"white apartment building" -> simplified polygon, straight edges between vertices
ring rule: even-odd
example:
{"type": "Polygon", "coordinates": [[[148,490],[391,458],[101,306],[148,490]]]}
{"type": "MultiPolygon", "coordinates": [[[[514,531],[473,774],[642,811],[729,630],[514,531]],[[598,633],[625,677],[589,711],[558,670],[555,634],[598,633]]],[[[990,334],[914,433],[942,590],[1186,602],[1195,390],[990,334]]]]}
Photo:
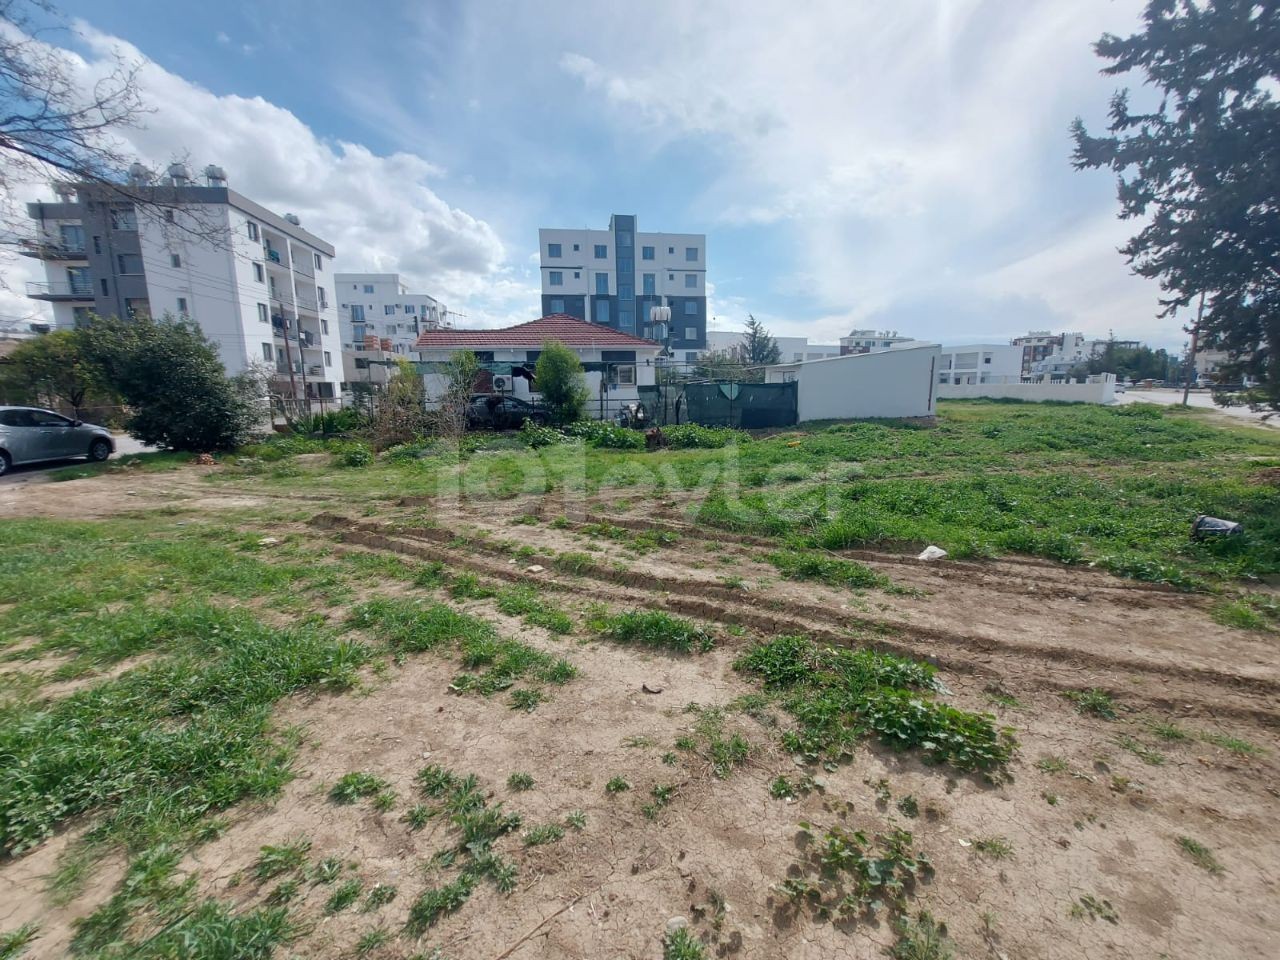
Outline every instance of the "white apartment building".
{"type": "Polygon", "coordinates": [[[1007,344],[984,343],[941,347],[937,377],[937,383],[956,385],[1021,383],[1022,377],[1023,347],[1007,344]]]}
{"type": "Polygon", "coordinates": [[[279,397],[302,401],[338,399],[342,373],[337,313],[330,295],[334,246],[305,230],[293,214],[280,216],[228,188],[222,169],[211,165],[204,170],[204,184],[195,183],[183,164],[170,165],[165,181],[157,183],[143,167],[134,164],[128,185],[59,184],[57,202],[28,204],[28,214],[36,224],[35,236],[24,243],[24,254],[44,261],[46,282],[28,284],[28,297],[52,303],[55,328],[70,328],[91,315],[126,317],[169,314],[190,317],[217,346],[229,375],[259,362],[274,368],[271,390],[279,397]]]}
{"type": "Polygon", "coordinates": [[[342,345],[344,349],[360,353],[370,338],[391,342],[389,352],[408,357],[416,352],[416,341],[421,332],[451,326],[447,307],[436,298],[423,293],[410,293],[398,274],[372,273],[337,273],[335,277],[335,298],[338,302],[342,345]]]}
{"type": "Polygon", "coordinates": [[[840,338],[840,355],[858,354],[890,349],[897,345],[913,342],[914,338],[901,336],[897,331],[878,331],[871,329],[854,329],[848,336],[840,338]]]}
{"type": "Polygon", "coordinates": [[[706,289],[706,239],[704,234],[639,233],[635,215],[614,214],[607,230],[571,229],[539,229],[539,241],[543,316],[568,315],[645,339],[662,340],[680,361],[694,362],[706,343],[707,312],[706,289]],[[655,330],[650,321],[650,308],[665,304],[672,310],[669,330],[655,330]]]}
{"type": "MultiPolygon", "coordinates": [[[[814,360],[841,355],[840,345],[811,344],[807,337],[794,337],[778,336],[773,338],[778,346],[782,363],[814,360]]],[[[730,350],[741,345],[745,335],[740,331],[708,331],[706,335],[707,340],[706,353],[730,350]]]]}

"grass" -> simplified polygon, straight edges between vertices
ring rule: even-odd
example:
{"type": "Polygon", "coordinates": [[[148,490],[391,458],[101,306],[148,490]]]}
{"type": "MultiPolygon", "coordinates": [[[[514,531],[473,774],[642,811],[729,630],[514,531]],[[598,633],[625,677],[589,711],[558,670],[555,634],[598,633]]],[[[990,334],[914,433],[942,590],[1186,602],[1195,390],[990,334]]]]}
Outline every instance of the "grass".
{"type": "Polygon", "coordinates": [[[324,908],[325,913],[330,914],[338,913],[355,903],[360,897],[363,887],[362,881],[356,877],[351,877],[344,881],[336,887],[326,902],[324,908]]]}
{"type": "Polygon", "coordinates": [[[501,589],[497,594],[497,608],[504,614],[522,617],[525,623],[545,629],[554,634],[561,635],[573,632],[573,622],[569,615],[542,599],[532,587],[520,585],[501,589]]]}
{"type": "Polygon", "coordinates": [[[564,829],[559,824],[545,824],[530,829],[523,835],[523,842],[526,847],[540,846],[558,841],[564,837],[564,829]]]}
{"type": "Polygon", "coordinates": [[[633,610],[601,618],[595,625],[603,637],[617,643],[642,646],[651,649],[684,654],[707,652],[714,647],[715,639],[708,631],[689,620],[660,611],[646,610],[633,610]]]}
{"type": "Polygon", "coordinates": [[[931,699],[937,688],[934,668],[927,664],[869,650],[822,647],[804,636],[779,637],[754,646],[734,664],[738,670],[753,676],[782,698],[783,705],[797,722],[797,727],[782,734],[783,745],[792,753],[814,760],[847,758],[854,744],[871,732],[892,749],[917,749],[929,762],[949,764],[961,770],[995,770],[1010,758],[1014,746],[1009,734],[996,728],[990,716],[967,712],[931,699]]]}
{"type": "Polygon", "coordinates": [[[625,778],[618,776],[613,776],[606,784],[605,789],[608,794],[615,794],[627,791],[631,789],[631,785],[625,778]]]}
{"type": "Polygon", "coordinates": [[[993,836],[973,840],[973,847],[976,851],[996,860],[1007,859],[1013,857],[1013,846],[1004,836],[993,836]]]}
{"type": "Polygon", "coordinates": [[[708,955],[704,946],[687,927],[680,927],[665,934],[663,941],[663,960],[707,960],[708,955]]]}
{"type": "Polygon", "coordinates": [[[312,842],[308,839],[302,838],[293,842],[281,845],[264,845],[254,865],[254,878],[260,882],[300,869],[305,865],[312,842]]]}
{"type": "Polygon", "coordinates": [[[1144,762],[1153,766],[1163,765],[1166,761],[1166,757],[1158,751],[1149,747],[1132,737],[1126,735],[1122,735],[1116,738],[1117,745],[1132,753],[1144,762]]]}
{"type": "Polygon", "coordinates": [[[1180,850],[1190,858],[1195,864],[1213,875],[1221,875],[1225,870],[1210,849],[1199,842],[1187,836],[1179,836],[1177,842],[1180,850]]]}
{"type": "Polygon", "coordinates": [[[433,926],[443,917],[455,912],[463,906],[469,898],[474,888],[475,880],[469,874],[463,874],[450,883],[424,891],[413,903],[409,912],[406,928],[411,936],[419,937],[433,926]]]}
{"type": "Polygon", "coordinates": [[[533,788],[535,784],[534,778],[527,773],[521,772],[514,772],[507,778],[507,785],[510,790],[519,792],[523,791],[527,791],[533,788]]]}
{"type": "Polygon", "coordinates": [[[1246,630],[1272,634],[1280,632],[1280,602],[1276,598],[1254,593],[1247,593],[1235,598],[1225,598],[1216,602],[1210,612],[1214,620],[1220,624],[1246,630]]]}
{"type": "Polygon", "coordinates": [[[770,553],[766,558],[786,579],[816,581],[832,586],[855,589],[874,587],[883,588],[890,586],[889,578],[860,563],[816,551],[790,550],[770,553]]]}
{"type": "Polygon", "coordinates": [[[921,911],[916,918],[901,916],[894,925],[896,939],[888,954],[895,960],[952,960],[954,954],[948,937],[946,925],[937,921],[926,911],[921,911]]]}
{"type": "Polygon", "coordinates": [[[1109,720],[1116,720],[1115,704],[1111,694],[1101,689],[1093,688],[1085,690],[1064,692],[1063,696],[1074,703],[1079,713],[1109,720]]]}
{"type": "Polygon", "coordinates": [[[1227,750],[1242,756],[1254,756],[1264,753],[1263,749],[1250,742],[1227,735],[1215,732],[1204,731],[1196,735],[1203,741],[1227,750]]]}
{"type": "Polygon", "coordinates": [[[391,902],[396,898],[398,891],[396,886],[390,884],[378,883],[373,886],[366,895],[362,909],[366,912],[371,912],[391,902]]]}
{"type": "Polygon", "coordinates": [[[357,942],[355,953],[357,958],[365,957],[389,943],[392,938],[391,932],[385,928],[379,927],[364,933],[357,942]]]}
{"type": "Polygon", "coordinates": [[[328,790],[328,796],[331,801],[343,805],[353,804],[364,798],[377,794],[389,787],[388,781],[369,772],[355,771],[344,775],[328,790]]]}
{"type": "Polygon", "coordinates": [[[1069,765],[1066,759],[1060,756],[1052,755],[1048,755],[1037,760],[1035,766],[1044,773],[1058,773],[1065,772],[1069,769],[1069,765]]]}
{"type": "Polygon", "coordinates": [[[0,960],[14,960],[22,955],[30,942],[35,939],[39,931],[38,925],[34,923],[27,923],[11,931],[0,933],[0,960]]]}

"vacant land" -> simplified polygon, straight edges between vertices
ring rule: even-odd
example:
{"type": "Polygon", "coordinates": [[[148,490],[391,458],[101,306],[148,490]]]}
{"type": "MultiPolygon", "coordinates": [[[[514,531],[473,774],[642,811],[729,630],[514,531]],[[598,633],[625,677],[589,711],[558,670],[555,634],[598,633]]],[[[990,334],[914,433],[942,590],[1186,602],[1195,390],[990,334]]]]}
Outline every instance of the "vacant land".
{"type": "Polygon", "coordinates": [[[368,463],[348,445],[287,438],[199,467],[174,456],[62,471],[59,480],[0,491],[0,845],[0,957],[875,957],[1274,957],[1276,952],[1280,728],[1280,437],[1174,410],[950,403],[935,424],[834,424],[752,439],[715,431],[675,431],[676,450],[632,450],[513,437],[401,448],[368,463]],[[1194,544],[1187,531],[1199,512],[1244,522],[1242,538],[1194,544]],[[913,559],[930,542],[951,552],[936,564],[913,559]]]}

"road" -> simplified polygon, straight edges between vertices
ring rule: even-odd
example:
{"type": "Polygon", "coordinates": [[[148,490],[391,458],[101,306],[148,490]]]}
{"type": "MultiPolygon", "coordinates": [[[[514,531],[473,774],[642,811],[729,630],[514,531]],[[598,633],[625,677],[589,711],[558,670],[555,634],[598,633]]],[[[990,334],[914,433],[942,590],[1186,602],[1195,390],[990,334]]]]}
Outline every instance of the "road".
{"type": "MultiPolygon", "coordinates": [[[[0,477],[0,484],[19,484],[29,482],[40,482],[44,480],[48,472],[86,462],[82,460],[58,460],[23,466],[12,467],[4,476],[0,477]]],[[[125,434],[114,434],[113,439],[117,448],[113,458],[141,453],[152,452],[156,449],[125,434]]]]}
{"type": "MultiPolygon", "coordinates": [[[[1263,420],[1265,414],[1252,411],[1245,407],[1219,407],[1213,403],[1212,396],[1209,392],[1192,390],[1188,398],[1188,406],[1213,410],[1225,416],[1259,425],[1280,429],[1280,414],[1273,415],[1268,419],[1263,420]]],[[[1182,402],[1182,389],[1157,388],[1144,390],[1132,389],[1116,395],[1117,403],[1122,404],[1138,402],[1148,402],[1167,405],[1176,405],[1182,402]]]]}

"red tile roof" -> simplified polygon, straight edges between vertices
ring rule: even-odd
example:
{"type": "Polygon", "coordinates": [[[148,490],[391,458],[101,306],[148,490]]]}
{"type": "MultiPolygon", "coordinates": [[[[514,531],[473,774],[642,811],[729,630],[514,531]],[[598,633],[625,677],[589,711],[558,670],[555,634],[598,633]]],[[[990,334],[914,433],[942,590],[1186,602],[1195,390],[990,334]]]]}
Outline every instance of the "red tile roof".
{"type": "Polygon", "coordinates": [[[642,348],[661,349],[659,344],[601,325],[589,322],[564,314],[553,314],[533,321],[505,328],[460,330],[454,329],[431,330],[422,332],[416,342],[416,350],[447,349],[457,347],[476,349],[503,348],[540,348],[544,340],[555,339],[571,347],[618,348],[642,348]]]}

